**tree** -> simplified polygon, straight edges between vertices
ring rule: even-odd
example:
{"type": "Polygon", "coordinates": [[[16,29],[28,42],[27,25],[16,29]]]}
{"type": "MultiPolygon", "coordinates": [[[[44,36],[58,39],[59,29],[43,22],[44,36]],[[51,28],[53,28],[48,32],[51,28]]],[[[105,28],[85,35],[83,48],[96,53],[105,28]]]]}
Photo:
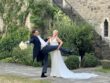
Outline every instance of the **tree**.
{"type": "Polygon", "coordinates": [[[42,1],[44,0],[37,0],[39,1],[34,0],[32,5],[31,3],[30,6],[32,15],[31,18],[31,22],[35,24],[33,25],[36,26],[39,28],[40,28],[40,29],[42,33],[42,35],[46,34],[46,30],[49,28],[50,22],[51,24],[54,17],[54,15],[56,11],[55,6],[54,8],[48,0],[42,1]]]}
{"type": "Polygon", "coordinates": [[[81,60],[82,60],[86,52],[90,53],[91,52],[93,51],[93,38],[94,40],[93,35],[92,31],[93,33],[93,31],[91,26],[86,24],[80,26],[78,26],[80,27],[76,29],[76,31],[74,39],[74,44],[78,50],[80,57],[81,55],[81,60]]]}

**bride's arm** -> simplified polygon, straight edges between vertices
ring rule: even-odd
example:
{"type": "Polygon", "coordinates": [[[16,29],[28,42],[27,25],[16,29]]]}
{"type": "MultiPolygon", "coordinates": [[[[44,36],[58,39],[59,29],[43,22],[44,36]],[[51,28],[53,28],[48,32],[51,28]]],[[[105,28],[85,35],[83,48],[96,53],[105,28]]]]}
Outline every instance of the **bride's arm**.
{"type": "Polygon", "coordinates": [[[63,45],[63,41],[58,37],[57,36],[57,41],[59,44],[58,49],[63,45]]]}
{"type": "Polygon", "coordinates": [[[47,43],[50,43],[50,39],[51,37],[50,35],[47,39],[47,43]]]}

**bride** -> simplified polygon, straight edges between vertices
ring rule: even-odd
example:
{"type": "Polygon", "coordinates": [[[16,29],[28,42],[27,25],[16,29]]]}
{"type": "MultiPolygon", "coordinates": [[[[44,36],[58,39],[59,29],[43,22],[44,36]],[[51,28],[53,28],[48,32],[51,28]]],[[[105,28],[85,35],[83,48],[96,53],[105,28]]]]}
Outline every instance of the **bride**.
{"type": "Polygon", "coordinates": [[[49,41],[51,45],[59,45],[58,49],[54,51],[53,51],[50,53],[51,57],[51,71],[50,76],[57,77],[67,78],[78,79],[88,79],[92,77],[96,77],[97,75],[89,73],[75,73],[69,70],[65,64],[62,56],[59,50],[59,49],[62,45],[63,44],[62,40],[58,37],[58,30],[54,30],[53,33],[52,37],[50,37],[49,41]]]}

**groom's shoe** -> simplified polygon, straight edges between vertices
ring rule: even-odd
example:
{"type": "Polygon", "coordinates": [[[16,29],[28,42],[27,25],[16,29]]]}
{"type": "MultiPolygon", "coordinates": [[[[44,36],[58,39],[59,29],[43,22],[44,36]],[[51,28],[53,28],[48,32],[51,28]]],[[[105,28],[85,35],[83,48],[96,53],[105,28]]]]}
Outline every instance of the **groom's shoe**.
{"type": "Polygon", "coordinates": [[[48,77],[43,73],[42,72],[41,78],[43,78],[48,77]]]}

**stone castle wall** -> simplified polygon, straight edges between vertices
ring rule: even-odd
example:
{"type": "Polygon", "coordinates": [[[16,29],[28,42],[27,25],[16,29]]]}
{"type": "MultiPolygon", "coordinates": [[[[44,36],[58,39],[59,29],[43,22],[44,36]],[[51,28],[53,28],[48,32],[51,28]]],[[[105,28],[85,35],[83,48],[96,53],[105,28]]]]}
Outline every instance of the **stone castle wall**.
{"type": "Polygon", "coordinates": [[[89,23],[93,25],[95,29],[94,35],[95,37],[94,43],[95,51],[96,56],[100,58],[101,59],[109,59],[110,61],[110,20],[109,22],[110,18],[110,0],[54,0],[52,1],[56,1],[56,3],[58,4],[56,5],[61,5],[58,7],[62,7],[60,8],[66,11],[63,11],[74,21],[81,22],[79,21],[83,22],[79,19],[77,18],[82,18],[84,21],[89,23]],[[104,32],[105,29],[103,28],[105,28],[108,27],[108,34],[107,36],[103,35],[107,32],[104,32]],[[57,2],[57,1],[61,1],[59,2],[57,2]],[[69,6],[70,8],[67,7],[69,6]],[[79,20],[76,20],[77,19],[79,20]]]}
{"type": "MultiPolygon", "coordinates": [[[[109,32],[109,36],[106,38],[104,38],[103,33],[104,35],[103,30],[104,32],[103,27],[104,29],[103,25],[104,26],[103,24],[106,18],[109,23],[110,15],[110,0],[65,0],[81,15],[87,22],[88,22],[92,24],[94,27],[95,25],[95,30],[96,30],[98,34],[102,36],[102,38],[106,39],[110,39],[110,34],[109,32]]],[[[108,30],[110,31],[110,29],[108,30]]]]}
{"type": "Polygon", "coordinates": [[[109,5],[110,1],[110,0],[65,0],[69,2],[67,3],[70,3],[72,7],[76,9],[82,17],[89,21],[90,23],[94,24],[94,25],[102,22],[104,18],[109,17],[110,11],[109,12],[110,8],[110,3],[109,5]]]}

